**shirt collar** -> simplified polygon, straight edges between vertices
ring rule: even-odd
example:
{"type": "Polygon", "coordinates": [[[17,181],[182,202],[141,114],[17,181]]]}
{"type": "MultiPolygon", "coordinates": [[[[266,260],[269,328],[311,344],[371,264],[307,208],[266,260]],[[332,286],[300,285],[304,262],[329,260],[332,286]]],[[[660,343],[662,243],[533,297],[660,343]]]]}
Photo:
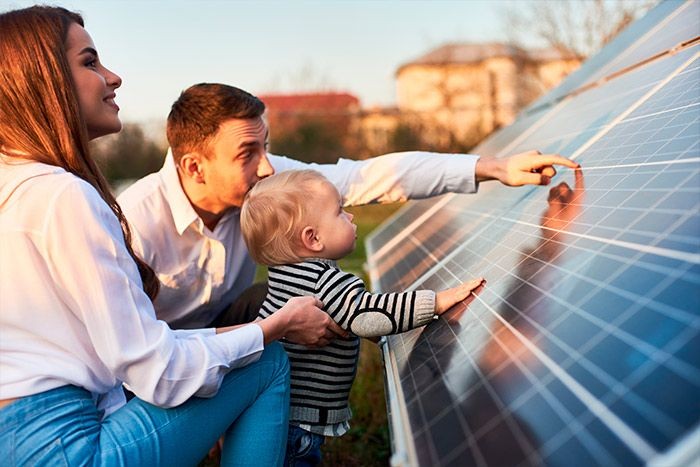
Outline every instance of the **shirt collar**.
{"type": "Polygon", "coordinates": [[[197,223],[201,232],[203,223],[192,206],[183,189],[178,175],[177,170],[171,149],[169,148],[161,171],[161,175],[167,199],[178,234],[182,235],[187,228],[194,223],[197,223]]]}

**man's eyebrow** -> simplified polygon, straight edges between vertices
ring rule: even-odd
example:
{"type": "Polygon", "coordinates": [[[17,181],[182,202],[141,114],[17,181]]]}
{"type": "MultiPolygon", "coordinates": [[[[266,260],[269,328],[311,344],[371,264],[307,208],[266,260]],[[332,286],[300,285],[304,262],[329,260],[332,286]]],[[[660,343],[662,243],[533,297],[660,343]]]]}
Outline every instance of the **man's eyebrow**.
{"type": "Polygon", "coordinates": [[[243,148],[248,147],[253,147],[258,146],[260,145],[259,141],[255,140],[249,140],[240,143],[239,147],[243,148]]]}
{"type": "Polygon", "coordinates": [[[266,128],[264,138],[262,143],[256,138],[251,137],[251,139],[243,140],[239,145],[239,149],[246,149],[252,147],[257,147],[261,145],[264,146],[268,143],[269,133],[269,128],[266,128]]]}

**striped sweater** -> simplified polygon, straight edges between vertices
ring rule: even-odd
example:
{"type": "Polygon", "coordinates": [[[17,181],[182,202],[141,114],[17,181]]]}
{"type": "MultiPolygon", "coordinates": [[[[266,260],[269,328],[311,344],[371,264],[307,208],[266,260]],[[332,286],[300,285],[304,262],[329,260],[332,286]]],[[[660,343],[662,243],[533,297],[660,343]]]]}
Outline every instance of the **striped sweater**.
{"type": "Polygon", "coordinates": [[[269,291],[259,315],[264,318],[279,310],[290,298],[298,296],[315,296],[323,302],[325,311],[343,328],[354,334],[350,339],[335,339],[326,347],[313,349],[283,341],[291,363],[291,398],[290,423],[328,426],[347,421],[352,417],[347,400],[355,376],[359,352],[359,336],[368,337],[399,333],[428,323],[434,316],[435,292],[425,290],[400,293],[372,294],[367,291],[361,279],[338,268],[335,261],[324,259],[310,259],[301,263],[269,267],[269,291]]]}

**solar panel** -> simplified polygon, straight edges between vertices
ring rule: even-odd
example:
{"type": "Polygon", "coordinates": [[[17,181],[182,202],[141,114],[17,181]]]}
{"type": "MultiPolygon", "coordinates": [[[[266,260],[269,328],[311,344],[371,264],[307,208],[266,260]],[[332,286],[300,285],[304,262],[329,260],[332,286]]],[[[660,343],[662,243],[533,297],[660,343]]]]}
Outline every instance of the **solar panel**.
{"type": "Polygon", "coordinates": [[[659,5],[620,34],[600,52],[588,60],[574,73],[569,76],[554,90],[539,99],[530,108],[536,108],[553,103],[578,89],[593,85],[602,79],[680,45],[697,35],[696,26],[687,19],[700,16],[700,2],[685,2],[678,0],[659,1],[659,5]]]}
{"type": "Polygon", "coordinates": [[[621,46],[612,42],[615,54],[607,60],[608,70],[630,67],[623,73],[528,113],[478,147],[476,153],[509,154],[532,148],[560,152],[581,162],[584,171],[561,170],[550,186],[512,189],[492,183],[482,186],[478,195],[450,195],[409,205],[367,241],[373,287],[384,291],[421,288],[442,289],[479,275],[489,282],[466,312],[435,321],[425,328],[387,338],[384,347],[396,464],[437,465],[686,465],[700,458],[700,51],[696,41],[658,57],[659,47],[695,39],[700,31],[698,2],[661,4],[642,20],[643,32],[621,46]]]}
{"type": "MultiPolygon", "coordinates": [[[[373,269],[373,276],[380,276],[378,286],[385,290],[403,289],[416,279],[432,265],[440,261],[444,254],[479,226],[481,217],[474,219],[472,212],[465,210],[465,206],[478,203],[485,209],[503,210],[534,189],[503,190],[489,184],[478,197],[446,196],[436,203],[422,202],[408,208],[416,212],[407,212],[406,217],[413,220],[411,226],[405,226],[402,233],[397,233],[401,222],[389,222],[385,233],[379,232],[377,240],[371,239],[370,246],[381,242],[381,235],[390,235],[393,240],[383,245],[376,255],[370,255],[370,260],[378,264],[373,269]],[[412,265],[408,272],[394,266],[397,261],[412,265]],[[424,213],[420,216],[416,215],[419,208],[424,213]],[[431,219],[427,223],[420,217],[431,219]],[[406,236],[407,242],[399,241],[406,236]]],[[[584,144],[616,122],[634,104],[663,83],[667,76],[669,66],[683,66],[694,51],[690,49],[619,78],[604,88],[597,88],[560,103],[535,121],[526,117],[527,131],[515,138],[496,155],[511,154],[537,147],[546,152],[558,152],[564,154],[575,154],[584,144]]],[[[489,152],[480,146],[479,152],[489,152]]]]}

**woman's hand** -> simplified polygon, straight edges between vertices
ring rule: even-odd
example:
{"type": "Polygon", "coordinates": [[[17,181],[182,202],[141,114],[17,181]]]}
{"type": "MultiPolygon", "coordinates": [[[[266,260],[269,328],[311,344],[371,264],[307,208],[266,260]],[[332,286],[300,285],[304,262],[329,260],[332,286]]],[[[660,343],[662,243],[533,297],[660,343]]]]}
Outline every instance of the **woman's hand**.
{"type": "Polygon", "coordinates": [[[329,344],[335,338],[348,336],[348,332],[344,330],[330,318],[328,314],[321,309],[323,305],[320,300],[309,296],[291,298],[282,308],[272,315],[262,320],[256,322],[263,330],[265,344],[283,337],[294,343],[314,347],[322,347],[329,344]]]}

